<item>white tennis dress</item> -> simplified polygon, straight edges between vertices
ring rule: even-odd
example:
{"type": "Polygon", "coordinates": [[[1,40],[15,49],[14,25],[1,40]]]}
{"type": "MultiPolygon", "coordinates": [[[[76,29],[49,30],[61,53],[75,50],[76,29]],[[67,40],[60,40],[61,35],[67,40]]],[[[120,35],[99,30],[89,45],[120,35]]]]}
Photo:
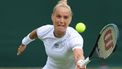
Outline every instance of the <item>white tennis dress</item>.
{"type": "Polygon", "coordinates": [[[75,65],[73,55],[73,49],[76,48],[82,48],[83,46],[83,39],[81,35],[71,27],[68,27],[65,35],[61,38],[56,38],[53,33],[54,32],[54,28],[53,25],[45,25],[43,26],[38,28],[37,30],[37,34],[38,38],[42,40],[44,44],[47,56],[48,56],[47,59],[46,65],[42,68],[45,69],[75,69],[75,65]]]}

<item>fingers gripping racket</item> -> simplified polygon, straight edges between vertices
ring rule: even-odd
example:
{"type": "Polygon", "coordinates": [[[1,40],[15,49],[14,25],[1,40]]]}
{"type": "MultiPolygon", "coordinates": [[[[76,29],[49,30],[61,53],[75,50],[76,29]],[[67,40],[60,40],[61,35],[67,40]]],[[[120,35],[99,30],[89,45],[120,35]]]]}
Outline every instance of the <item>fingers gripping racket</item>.
{"type": "Polygon", "coordinates": [[[96,52],[98,56],[98,58],[107,59],[113,52],[116,46],[118,37],[119,35],[119,30],[117,26],[118,25],[112,24],[107,24],[107,25],[103,27],[99,34],[95,44],[89,55],[85,60],[81,62],[80,67],[81,67],[88,64],[91,60],[92,62],[93,57],[94,58],[93,54],[95,53],[93,52],[96,52]]]}

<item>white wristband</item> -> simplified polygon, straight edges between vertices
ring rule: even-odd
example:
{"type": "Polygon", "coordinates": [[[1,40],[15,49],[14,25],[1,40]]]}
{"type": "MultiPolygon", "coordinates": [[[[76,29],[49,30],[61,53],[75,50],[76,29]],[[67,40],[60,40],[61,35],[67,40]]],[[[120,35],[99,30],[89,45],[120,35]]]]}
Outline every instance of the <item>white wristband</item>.
{"type": "Polygon", "coordinates": [[[30,39],[29,35],[31,34],[29,34],[25,37],[24,38],[22,41],[22,44],[27,45],[31,42],[35,40],[34,39],[30,39]]]}
{"type": "Polygon", "coordinates": [[[78,60],[77,64],[81,66],[80,67],[81,69],[83,65],[84,66],[86,67],[86,66],[91,60],[90,61],[88,56],[85,60],[80,59],[82,60],[78,60]]]}

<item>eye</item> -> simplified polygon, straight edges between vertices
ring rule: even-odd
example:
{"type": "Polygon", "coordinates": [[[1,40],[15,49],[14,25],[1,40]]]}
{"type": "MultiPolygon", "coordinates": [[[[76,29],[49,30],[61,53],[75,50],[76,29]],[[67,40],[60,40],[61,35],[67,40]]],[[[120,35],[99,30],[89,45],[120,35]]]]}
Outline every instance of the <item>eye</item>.
{"type": "Polygon", "coordinates": [[[58,18],[61,18],[61,16],[59,15],[55,16],[58,18]]]}
{"type": "Polygon", "coordinates": [[[64,16],[64,19],[68,19],[68,16],[64,16]]]}

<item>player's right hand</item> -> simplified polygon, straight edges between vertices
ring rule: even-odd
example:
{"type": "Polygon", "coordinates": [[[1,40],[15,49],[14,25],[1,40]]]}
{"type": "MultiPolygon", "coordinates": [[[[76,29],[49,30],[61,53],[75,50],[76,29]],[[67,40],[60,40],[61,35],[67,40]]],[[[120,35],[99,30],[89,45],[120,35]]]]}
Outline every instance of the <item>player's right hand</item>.
{"type": "Polygon", "coordinates": [[[86,69],[86,66],[80,67],[79,63],[78,65],[77,63],[77,68],[75,69],[86,69]]]}
{"type": "Polygon", "coordinates": [[[76,66],[77,68],[75,69],[86,69],[86,65],[83,65],[81,68],[81,63],[84,61],[79,61],[81,62],[77,62],[76,66]]]}
{"type": "Polygon", "coordinates": [[[17,55],[19,55],[23,53],[26,48],[27,47],[23,44],[21,44],[18,49],[17,51],[17,55]]]}

